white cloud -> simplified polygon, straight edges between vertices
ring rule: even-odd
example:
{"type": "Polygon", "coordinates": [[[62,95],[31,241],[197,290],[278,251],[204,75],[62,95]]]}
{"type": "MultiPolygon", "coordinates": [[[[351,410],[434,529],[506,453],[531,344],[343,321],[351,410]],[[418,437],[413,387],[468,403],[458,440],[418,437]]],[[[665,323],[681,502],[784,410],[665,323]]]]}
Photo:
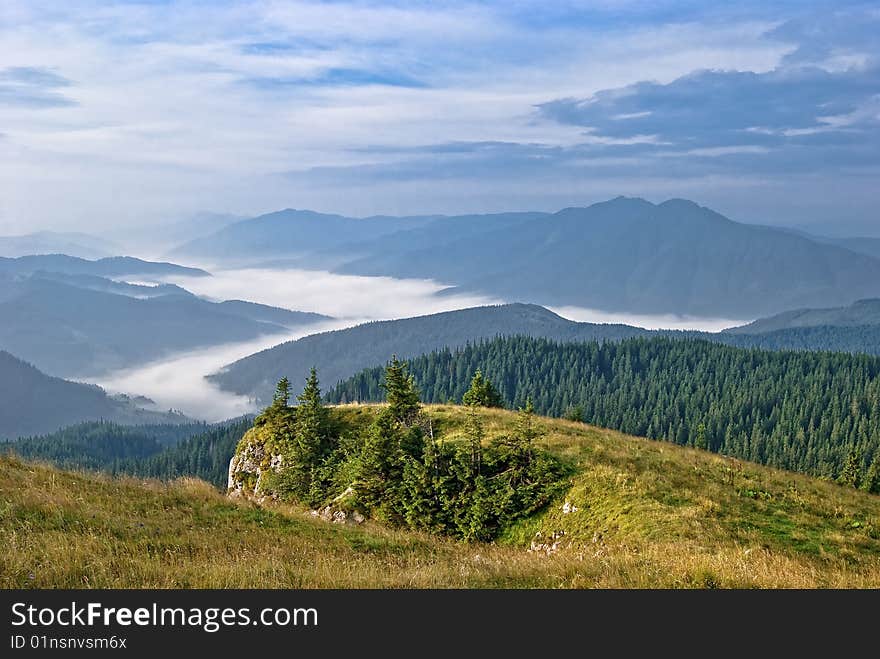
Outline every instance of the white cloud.
{"type": "Polygon", "coordinates": [[[357,3],[265,2],[139,4],[59,3],[38,6],[26,0],[6,0],[0,25],[0,61],[5,66],[45,67],[73,81],[63,92],[78,105],[36,111],[0,106],[4,137],[0,158],[0,232],[9,233],[37,228],[87,228],[139,223],[209,208],[247,214],[293,205],[350,213],[369,204],[371,210],[409,212],[445,204],[444,186],[419,185],[418,190],[386,190],[375,200],[351,199],[340,189],[315,190],[277,173],[392,160],[401,156],[363,152],[372,145],[408,146],[433,142],[490,140],[569,145],[585,139],[578,129],[534,120],[532,106],[549,98],[585,93],[646,78],[666,81],[702,65],[763,70],[772,67],[788,49],[760,38],[767,23],[673,24],[606,31],[562,24],[536,29],[509,19],[500,8],[465,3],[439,7],[357,3]],[[308,78],[339,70],[389,71],[424,81],[427,87],[410,87],[270,84],[264,80],[308,78]],[[261,51],[249,44],[279,44],[261,51]]]}
{"type": "Polygon", "coordinates": [[[338,318],[362,320],[395,319],[502,302],[498,299],[476,295],[436,295],[445,285],[429,280],[401,279],[334,274],[321,271],[261,269],[217,270],[209,266],[213,277],[168,277],[165,281],[177,284],[197,294],[217,300],[242,299],[284,308],[321,313],[338,318]]]}

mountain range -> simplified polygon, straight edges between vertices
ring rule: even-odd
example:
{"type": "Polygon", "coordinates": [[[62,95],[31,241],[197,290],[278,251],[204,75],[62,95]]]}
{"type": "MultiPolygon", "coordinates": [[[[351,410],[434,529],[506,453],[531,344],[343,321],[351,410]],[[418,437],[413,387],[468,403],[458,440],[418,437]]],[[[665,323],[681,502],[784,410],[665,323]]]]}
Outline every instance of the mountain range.
{"type": "Polygon", "coordinates": [[[84,233],[43,231],[22,235],[0,236],[0,257],[18,257],[27,255],[62,254],[88,259],[107,257],[119,252],[119,247],[111,241],[84,233]]]}
{"type": "Polygon", "coordinates": [[[798,309],[785,312],[757,320],[745,325],[728,329],[724,331],[733,334],[754,334],[765,333],[794,328],[837,327],[854,327],[880,325],[880,299],[876,298],[859,300],[848,306],[841,307],[810,309],[798,309]]]}
{"type": "Polygon", "coordinates": [[[29,255],[16,258],[0,258],[0,273],[11,274],[32,274],[39,271],[45,271],[61,274],[98,276],[102,277],[149,276],[172,276],[206,277],[211,275],[204,270],[165,262],[154,262],[126,256],[107,257],[94,260],[83,259],[63,254],[46,254],[44,255],[29,255]]]}
{"type": "Polygon", "coordinates": [[[880,260],[843,240],[814,238],[786,229],[738,223],[691,201],[675,198],[656,205],[640,198],[620,197],[584,208],[568,208],[555,213],[504,213],[491,215],[353,218],[302,211],[287,210],[232,224],[211,235],[182,245],[173,255],[241,263],[267,261],[301,267],[326,268],[345,274],[433,279],[464,291],[544,305],[573,306],[629,313],[670,313],[696,316],[750,319],[794,308],[842,305],[880,294],[880,260]]]}
{"type": "Polygon", "coordinates": [[[381,216],[359,219],[333,214],[325,214],[307,210],[286,209],[253,218],[232,223],[209,235],[186,242],[169,253],[169,258],[197,258],[230,263],[255,263],[279,257],[303,257],[315,251],[337,248],[362,241],[372,241],[376,238],[402,229],[411,228],[433,220],[433,216],[419,217],[391,217],[381,216]]]}
{"type": "Polygon", "coordinates": [[[847,309],[809,310],[792,314],[821,317],[823,325],[803,326],[786,320],[789,314],[716,333],[673,330],[650,330],[626,325],[575,322],[537,305],[518,303],[470,308],[411,318],[366,323],[354,327],[315,334],[281,344],[238,360],[207,378],[224,390],[251,397],[261,403],[269,403],[277,380],[287,376],[297,387],[313,365],[328,388],[364,368],[381,366],[394,355],[405,359],[446,348],[455,348],[499,336],[527,336],[564,342],[617,341],[628,338],[664,336],[681,339],[700,339],[737,347],[777,350],[812,350],[880,354],[880,300],[865,300],[847,309]]]}
{"type": "Polygon", "coordinates": [[[21,436],[42,434],[70,424],[91,420],[105,420],[128,424],[186,423],[190,420],[178,413],[150,411],[139,406],[136,400],[121,396],[109,397],[104,390],[94,385],[73,382],[46,375],[33,366],[15,357],[4,350],[0,350],[0,439],[14,439],[21,436]]]}
{"type": "Polygon", "coordinates": [[[448,244],[441,250],[421,249],[403,253],[391,252],[362,258],[344,265],[341,272],[402,277],[428,277],[452,283],[468,291],[489,293],[507,299],[635,313],[665,313],[728,318],[752,318],[796,307],[841,304],[880,293],[880,261],[837,246],[819,243],[781,230],[737,223],[690,201],[673,199],[656,205],[640,199],[619,198],[585,208],[572,208],[516,226],[514,230],[494,232],[478,242],[467,238],[448,244]]]}
{"type": "MultiPolygon", "coordinates": [[[[263,335],[285,333],[291,327],[311,324],[327,319],[319,314],[300,312],[236,300],[217,303],[197,297],[184,289],[171,285],[146,286],[114,281],[91,274],[69,274],[38,272],[28,275],[0,275],[0,347],[52,374],[65,377],[88,377],[154,360],[176,351],[256,338],[263,335]]],[[[160,264],[164,270],[179,268],[160,264]]]]}

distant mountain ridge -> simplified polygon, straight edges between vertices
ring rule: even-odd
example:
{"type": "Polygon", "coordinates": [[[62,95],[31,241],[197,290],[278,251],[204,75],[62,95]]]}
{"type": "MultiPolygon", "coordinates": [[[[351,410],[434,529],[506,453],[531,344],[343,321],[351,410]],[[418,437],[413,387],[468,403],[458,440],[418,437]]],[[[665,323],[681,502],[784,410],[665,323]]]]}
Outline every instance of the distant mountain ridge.
{"type": "Polygon", "coordinates": [[[95,259],[110,256],[115,253],[119,253],[118,247],[113,243],[107,240],[83,233],[69,232],[40,231],[28,234],[5,236],[0,236],[0,257],[17,257],[38,254],[65,254],[86,259],[95,259]]]}
{"type": "Polygon", "coordinates": [[[606,310],[642,313],[668,313],[712,317],[743,318],[765,315],[787,308],[843,303],[880,294],[880,260],[832,245],[819,243],[783,230],[736,223],[715,212],[686,200],[674,199],[656,205],[644,200],[623,197],[584,208],[571,208],[515,226],[515,230],[491,232],[480,242],[465,238],[440,248],[364,257],[344,265],[341,273],[431,278],[457,285],[460,289],[547,305],[569,305],[606,310]]]}
{"type": "Polygon", "coordinates": [[[491,339],[497,336],[527,336],[564,342],[613,341],[635,337],[664,336],[681,339],[701,339],[736,347],[772,350],[804,350],[880,354],[880,323],[845,326],[786,327],[765,332],[745,326],[717,333],[673,330],[651,330],[625,325],[586,323],[571,321],[537,305],[515,303],[503,305],[478,307],[404,319],[368,323],[346,329],[324,332],[281,344],[233,362],[208,378],[222,389],[255,398],[260,403],[269,402],[277,380],[287,376],[297,387],[311,366],[316,366],[326,388],[364,368],[382,365],[395,354],[403,359],[447,348],[453,349],[484,339],[491,339]]]}
{"type": "Polygon", "coordinates": [[[29,274],[39,271],[44,271],[64,274],[109,277],[140,275],[165,276],[171,275],[204,277],[211,275],[204,270],[165,262],[154,262],[126,256],[118,256],[89,260],[61,254],[48,254],[46,255],[29,255],[16,258],[0,258],[0,272],[12,274],[29,274]]]}
{"type": "Polygon", "coordinates": [[[121,283],[93,275],[46,273],[40,271],[30,275],[0,275],[0,346],[52,374],[67,377],[92,377],[112,370],[130,367],[163,357],[173,352],[237,341],[249,340],[266,334],[283,334],[291,327],[313,324],[328,318],[319,314],[294,311],[241,301],[213,302],[195,296],[180,287],[165,285],[153,287],[121,283]]]}
{"type": "Polygon", "coordinates": [[[499,335],[526,335],[567,341],[619,339],[649,334],[648,330],[622,325],[603,325],[572,322],[538,305],[514,304],[479,307],[391,321],[376,321],[345,329],[315,334],[256,353],[231,364],[208,378],[223,389],[254,397],[260,402],[268,402],[278,380],[286,376],[298,387],[310,367],[316,366],[324,385],[330,386],[364,368],[384,363],[394,354],[402,358],[413,357],[439,347],[456,347],[481,338],[492,338],[499,335]]]}
{"type": "Polygon", "coordinates": [[[326,214],[306,210],[286,209],[253,218],[232,223],[207,236],[189,241],[169,253],[169,257],[194,257],[238,261],[266,260],[278,256],[302,256],[312,251],[373,238],[416,225],[426,218],[404,218],[377,216],[372,218],[357,219],[334,214],[326,214]]]}
{"type": "Polygon", "coordinates": [[[787,329],[825,326],[836,327],[850,327],[880,325],[880,298],[872,298],[854,301],[850,306],[842,307],[811,309],[799,309],[788,311],[765,318],[759,319],[753,322],[739,327],[731,328],[724,331],[733,334],[755,334],[787,329]]]}
{"type": "Polygon", "coordinates": [[[135,405],[131,399],[108,396],[101,387],[73,382],[49,376],[4,350],[0,350],[0,439],[14,439],[21,436],[43,434],[67,425],[90,420],[105,420],[128,424],[186,423],[190,421],[187,417],[174,413],[163,413],[146,410],[135,405]]]}
{"type": "Polygon", "coordinates": [[[862,298],[880,296],[880,259],[844,242],[813,237],[787,229],[739,223],[686,199],[671,199],[657,204],[638,198],[620,197],[586,207],[571,207],[555,213],[502,213],[486,215],[356,218],[287,209],[230,225],[211,235],[183,245],[172,254],[237,263],[261,261],[293,267],[328,269],[345,274],[433,279],[464,291],[550,306],[576,306],[608,311],[652,314],[663,313],[726,318],[753,318],[778,313],[781,309],[845,305],[862,298]]]}

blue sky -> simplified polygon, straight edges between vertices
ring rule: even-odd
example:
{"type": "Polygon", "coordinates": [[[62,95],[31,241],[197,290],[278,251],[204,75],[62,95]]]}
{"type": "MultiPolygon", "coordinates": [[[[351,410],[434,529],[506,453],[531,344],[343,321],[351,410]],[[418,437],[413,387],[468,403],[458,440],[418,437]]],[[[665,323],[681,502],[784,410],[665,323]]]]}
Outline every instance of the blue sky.
{"type": "Polygon", "coordinates": [[[251,215],[288,206],[360,215],[541,209],[583,205],[625,193],[657,201],[674,196],[691,198],[742,221],[795,226],[825,233],[880,235],[877,207],[880,165],[880,10],[876,3],[818,2],[730,3],[608,0],[595,2],[287,2],[277,1],[39,2],[5,0],[0,6],[0,235],[42,229],[115,230],[169,220],[205,210],[251,215]]]}

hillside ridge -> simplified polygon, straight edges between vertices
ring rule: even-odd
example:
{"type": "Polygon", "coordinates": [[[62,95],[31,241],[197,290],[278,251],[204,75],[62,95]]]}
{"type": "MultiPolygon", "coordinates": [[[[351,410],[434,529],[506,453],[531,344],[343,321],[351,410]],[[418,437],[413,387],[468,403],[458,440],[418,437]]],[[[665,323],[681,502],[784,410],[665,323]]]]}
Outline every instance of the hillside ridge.
{"type": "MultiPolygon", "coordinates": [[[[186,479],[168,483],[67,472],[0,456],[0,495],[8,504],[0,510],[0,534],[16,539],[0,553],[0,584],[4,587],[585,587],[880,587],[880,498],[803,476],[566,421],[540,418],[541,444],[574,466],[576,473],[566,494],[494,544],[453,542],[424,533],[393,530],[372,522],[352,526],[326,523],[298,507],[231,501],[203,483],[186,479]],[[557,536],[549,544],[539,539],[557,536]]],[[[466,410],[451,406],[428,406],[426,410],[450,441],[465,430],[466,410]]],[[[480,411],[489,438],[508,431],[516,418],[511,411],[480,411]]],[[[374,407],[346,406],[335,408],[342,415],[373,417],[374,407]]]]}

